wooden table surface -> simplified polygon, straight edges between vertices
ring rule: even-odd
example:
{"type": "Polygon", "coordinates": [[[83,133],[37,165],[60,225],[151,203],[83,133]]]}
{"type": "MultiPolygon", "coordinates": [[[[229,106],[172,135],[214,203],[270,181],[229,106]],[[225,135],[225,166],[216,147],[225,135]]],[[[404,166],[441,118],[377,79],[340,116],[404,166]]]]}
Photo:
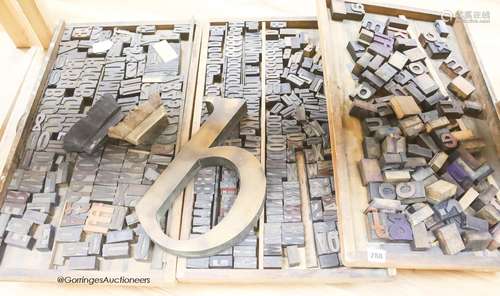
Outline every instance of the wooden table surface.
{"type": "MultiPolygon", "coordinates": [[[[426,271],[398,270],[397,277],[388,282],[335,285],[195,285],[180,284],[164,288],[63,285],[55,283],[36,283],[0,282],[0,295],[72,295],[96,295],[105,294],[110,296],[146,295],[279,295],[333,295],[337,296],[350,295],[440,295],[500,295],[500,273],[481,273],[450,271],[426,271]]],[[[314,16],[316,7],[313,0],[236,0],[228,1],[218,0],[204,1],[184,0],[180,1],[166,0],[109,0],[105,1],[93,0],[37,0],[42,12],[51,28],[61,19],[71,22],[94,22],[160,20],[184,20],[192,18],[200,19],[216,17],[239,17],[314,16]]],[[[0,26],[0,101],[2,105],[0,109],[0,168],[4,165],[6,152],[11,145],[17,122],[25,111],[26,103],[34,88],[45,54],[40,47],[21,50],[15,48],[0,26]]],[[[436,10],[490,11],[490,24],[471,24],[472,39],[478,50],[495,93],[500,95],[500,70],[498,66],[498,52],[500,52],[500,39],[497,34],[500,23],[500,1],[496,0],[447,0],[421,0],[412,2],[400,0],[385,1],[387,2],[436,10]]]]}

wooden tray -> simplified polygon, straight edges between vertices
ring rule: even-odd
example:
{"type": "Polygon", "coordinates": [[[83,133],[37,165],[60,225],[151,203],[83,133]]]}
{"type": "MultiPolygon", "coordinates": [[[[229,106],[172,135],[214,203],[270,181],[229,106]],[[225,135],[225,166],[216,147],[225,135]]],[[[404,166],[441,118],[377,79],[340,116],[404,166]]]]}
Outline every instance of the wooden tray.
{"type": "MultiPolygon", "coordinates": [[[[330,103],[328,110],[329,114],[332,146],[336,147],[334,159],[335,176],[343,261],[345,265],[355,267],[393,267],[398,268],[496,271],[500,270],[500,251],[466,252],[451,256],[443,254],[438,247],[425,251],[411,251],[409,244],[385,243],[368,242],[364,211],[368,204],[366,187],[362,186],[357,166],[358,161],[363,157],[362,144],[362,129],[359,120],[348,115],[351,102],[348,96],[354,89],[354,81],[350,73],[353,63],[346,49],[347,41],[356,40],[360,22],[347,20],[341,21],[332,21],[330,9],[330,0],[317,0],[317,11],[319,19],[324,63],[326,94],[330,103]]],[[[484,155],[495,169],[494,178],[498,181],[500,177],[500,143],[499,139],[500,125],[493,102],[494,96],[469,36],[467,24],[459,18],[451,18],[452,29],[448,39],[453,52],[460,53],[470,69],[470,76],[476,88],[473,99],[482,103],[485,108],[486,120],[477,123],[477,128],[487,145],[484,155]]],[[[368,1],[361,1],[365,6],[366,15],[392,16],[405,15],[410,19],[410,29],[416,37],[421,30],[430,29],[434,20],[441,18],[442,13],[396,6],[381,6],[368,1]]],[[[441,89],[446,91],[442,85],[447,85],[450,80],[444,73],[438,73],[439,61],[427,60],[427,64],[434,79],[440,80],[441,89]]]]}
{"type": "MultiPolygon", "coordinates": [[[[192,79],[196,74],[201,37],[193,21],[180,22],[176,21],[167,21],[165,22],[152,22],[71,24],[60,23],[54,31],[43,69],[32,97],[26,107],[26,111],[17,125],[17,135],[11,148],[0,181],[0,205],[3,201],[12,175],[18,164],[20,156],[26,143],[27,137],[34,123],[39,104],[45,90],[50,72],[55,62],[58,49],[65,27],[88,26],[92,25],[128,29],[134,28],[139,25],[155,25],[161,29],[170,29],[176,24],[191,24],[189,40],[180,42],[183,53],[181,57],[181,70],[183,74],[184,96],[184,109],[180,115],[176,149],[180,149],[184,139],[188,138],[189,130],[182,127],[188,126],[191,120],[192,108],[196,80],[192,79]]],[[[6,250],[0,263],[0,280],[46,282],[55,282],[60,276],[69,277],[74,279],[82,277],[91,278],[117,278],[121,277],[136,278],[150,278],[150,283],[121,283],[121,285],[152,285],[156,286],[174,283],[177,260],[176,256],[165,253],[164,261],[166,266],[161,270],[151,270],[148,263],[136,261],[132,258],[108,260],[101,270],[91,271],[74,271],[58,270],[52,267],[57,245],[55,241],[51,252],[44,252],[32,251],[11,247],[6,250]]],[[[179,238],[180,223],[182,204],[182,198],[178,198],[169,213],[167,231],[172,237],[179,238]]],[[[66,203],[62,202],[56,207],[51,224],[56,227],[66,203]]]]}
{"type": "MultiPolygon", "coordinates": [[[[396,273],[394,269],[366,269],[344,267],[329,269],[294,268],[282,269],[263,269],[263,256],[264,252],[263,239],[263,231],[258,231],[258,269],[191,269],[186,267],[186,258],[178,257],[177,272],[177,278],[178,282],[197,283],[294,283],[300,282],[307,283],[344,283],[358,281],[362,282],[370,280],[387,280],[396,273]]],[[[231,21],[243,21],[223,19],[224,20],[210,20],[202,25],[203,35],[201,45],[194,112],[191,130],[191,134],[195,134],[200,125],[202,110],[202,104],[204,96],[209,30],[210,25],[223,25],[231,21]]],[[[185,190],[182,218],[181,239],[188,239],[191,229],[194,195],[193,181],[185,190]]],[[[265,35],[266,29],[269,25],[269,19],[244,19],[248,21],[259,21],[262,34],[262,52],[263,59],[261,63],[262,100],[264,102],[266,93],[265,84],[265,52],[266,40],[265,35]]],[[[317,31],[317,22],[315,18],[296,18],[292,19],[272,19],[272,21],[288,21],[288,27],[302,29],[309,31],[317,31]]],[[[265,104],[261,103],[261,130],[265,130],[265,104]]],[[[261,163],[265,161],[265,149],[261,148],[261,163]]],[[[259,224],[259,229],[264,229],[264,220],[262,214],[259,224]]],[[[261,147],[265,147],[265,132],[261,140],[261,147]]]]}

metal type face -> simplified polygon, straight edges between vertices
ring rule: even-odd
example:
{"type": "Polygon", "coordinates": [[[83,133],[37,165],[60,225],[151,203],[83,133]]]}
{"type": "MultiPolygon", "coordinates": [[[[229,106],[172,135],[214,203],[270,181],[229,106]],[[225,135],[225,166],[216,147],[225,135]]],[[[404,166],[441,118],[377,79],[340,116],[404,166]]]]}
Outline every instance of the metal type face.
{"type": "Polygon", "coordinates": [[[266,181],[263,169],[258,160],[249,152],[239,147],[211,147],[223,141],[224,136],[231,131],[245,112],[245,101],[236,99],[210,98],[207,104],[213,111],[201,128],[184,147],[136,205],[136,213],[144,229],[154,242],[169,252],[179,256],[192,257],[208,256],[217,254],[245,238],[258,219],[263,208],[266,189],[266,181]],[[238,172],[240,183],[239,193],[232,208],[222,221],[209,231],[189,240],[178,240],[168,237],[161,228],[159,220],[172,205],[176,197],[202,168],[212,166],[224,166],[238,172]]]}

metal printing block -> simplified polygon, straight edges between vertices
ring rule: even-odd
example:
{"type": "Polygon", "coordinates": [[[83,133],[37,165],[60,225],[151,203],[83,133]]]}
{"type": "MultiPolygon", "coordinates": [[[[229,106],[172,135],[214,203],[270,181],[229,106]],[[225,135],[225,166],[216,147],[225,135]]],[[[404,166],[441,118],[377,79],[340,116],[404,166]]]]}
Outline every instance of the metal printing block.
{"type": "MultiPolygon", "coordinates": [[[[187,258],[186,261],[186,268],[193,269],[208,269],[209,267],[210,258],[208,257],[204,257],[202,258],[187,258]]],[[[235,262],[236,264],[236,259],[235,262]]]]}
{"type": "Polygon", "coordinates": [[[88,233],[86,239],[87,244],[88,242],[88,254],[91,255],[100,255],[103,241],[103,234],[101,233],[88,233]]]}
{"type": "Polygon", "coordinates": [[[61,244],[62,246],[62,256],[65,257],[83,256],[87,256],[89,247],[88,246],[88,242],[67,242],[61,244]]]}
{"type": "Polygon", "coordinates": [[[29,234],[30,230],[33,225],[33,222],[25,219],[23,218],[12,217],[9,221],[6,227],[6,231],[25,235],[29,234]]]}
{"type": "Polygon", "coordinates": [[[209,261],[209,268],[232,268],[233,266],[233,258],[232,256],[224,255],[217,255],[215,256],[210,256],[209,261]]]}
{"type": "Polygon", "coordinates": [[[283,264],[283,257],[279,256],[264,256],[263,259],[263,268],[266,269],[281,269],[281,268],[283,264]]]}
{"type": "Polygon", "coordinates": [[[52,225],[48,224],[41,224],[43,225],[39,225],[35,233],[34,237],[36,240],[36,242],[34,246],[36,250],[43,251],[50,251],[52,248],[53,243],[54,239],[54,228],[52,225]]]}
{"type": "Polygon", "coordinates": [[[22,180],[22,181],[19,187],[19,191],[34,193],[42,192],[45,179],[46,173],[42,171],[39,171],[25,170],[22,180]]]}
{"type": "Polygon", "coordinates": [[[48,215],[45,213],[31,210],[27,210],[24,214],[22,219],[26,221],[32,222],[32,223],[40,225],[44,224],[46,222],[48,215]]]}
{"type": "Polygon", "coordinates": [[[282,233],[282,238],[281,238],[283,246],[293,245],[304,246],[304,227],[302,223],[300,222],[294,222],[292,223],[281,223],[282,233]]]}
{"type": "Polygon", "coordinates": [[[128,258],[129,256],[129,252],[130,246],[128,242],[122,242],[120,243],[116,243],[104,244],[102,248],[102,256],[105,258],[128,258]]]}
{"type": "Polygon", "coordinates": [[[110,230],[122,230],[125,220],[126,214],[127,216],[127,211],[128,211],[126,207],[119,206],[115,206],[113,212],[109,227],[110,230]]]}
{"type": "Polygon", "coordinates": [[[97,260],[96,256],[83,256],[79,257],[70,257],[67,259],[67,263],[66,265],[69,270],[96,270],[97,268],[97,260]]]}
{"type": "Polygon", "coordinates": [[[88,232],[107,233],[110,226],[115,208],[114,206],[104,204],[100,203],[93,203],[88,213],[87,218],[85,222],[84,231],[88,232]]]}
{"type": "Polygon", "coordinates": [[[27,249],[31,249],[32,237],[26,234],[17,233],[13,232],[8,232],[6,236],[5,237],[4,242],[5,244],[17,247],[27,249]]]}
{"type": "Polygon", "coordinates": [[[83,230],[83,226],[67,226],[65,227],[58,227],[56,231],[55,240],[55,241],[60,242],[76,242],[80,241],[82,234],[83,230]]]}
{"type": "Polygon", "coordinates": [[[323,255],[318,256],[320,268],[330,268],[339,267],[340,265],[338,254],[334,253],[333,254],[329,254],[323,255]]]}

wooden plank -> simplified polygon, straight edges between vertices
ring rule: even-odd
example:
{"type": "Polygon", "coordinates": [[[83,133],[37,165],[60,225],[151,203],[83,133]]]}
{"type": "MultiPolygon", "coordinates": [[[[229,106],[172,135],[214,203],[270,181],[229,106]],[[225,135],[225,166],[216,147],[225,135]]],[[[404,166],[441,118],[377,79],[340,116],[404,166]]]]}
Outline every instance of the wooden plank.
{"type": "Polygon", "coordinates": [[[38,6],[34,0],[17,0],[21,9],[26,17],[37,37],[44,48],[47,49],[50,43],[52,33],[50,29],[44,19],[40,11],[38,6]]]}
{"type": "MultiPolygon", "coordinates": [[[[372,242],[368,241],[364,211],[368,205],[366,188],[362,184],[357,165],[358,161],[363,158],[362,142],[363,134],[359,120],[349,115],[350,101],[348,95],[355,87],[349,68],[353,62],[345,48],[346,42],[356,39],[360,23],[352,21],[333,21],[326,4],[328,0],[317,0],[318,14],[322,36],[322,45],[325,76],[325,90],[330,104],[328,110],[329,114],[332,146],[336,147],[333,155],[340,230],[342,257],[345,265],[355,267],[383,267],[398,268],[494,271],[500,269],[500,257],[497,252],[471,252],[461,253],[453,256],[445,255],[436,247],[426,251],[412,251],[409,244],[372,242]],[[383,260],[373,260],[372,254],[383,254],[383,260]]],[[[460,31],[460,21],[458,18],[448,39],[453,51],[461,51],[469,67],[474,68],[473,81],[479,85],[483,79],[483,93],[477,93],[479,101],[483,94],[486,100],[490,100],[487,84],[478,61],[466,38],[466,30],[460,31]]],[[[495,143],[489,139],[498,139],[490,135],[495,133],[494,127],[499,128],[495,123],[491,128],[478,121],[483,137],[488,144],[483,154],[496,170],[494,178],[498,179],[498,155],[494,148],[495,143]]],[[[433,26],[433,22],[418,20],[410,20],[414,35],[424,30],[428,30],[433,26]]],[[[443,86],[450,80],[436,70],[439,60],[430,60],[429,64],[434,71],[434,76],[442,81],[443,86]]],[[[493,115],[487,114],[490,120],[493,115]]]]}
{"type": "Polygon", "coordinates": [[[11,39],[18,48],[24,48],[32,46],[29,35],[24,25],[19,18],[10,0],[0,0],[0,22],[11,39]]]}

